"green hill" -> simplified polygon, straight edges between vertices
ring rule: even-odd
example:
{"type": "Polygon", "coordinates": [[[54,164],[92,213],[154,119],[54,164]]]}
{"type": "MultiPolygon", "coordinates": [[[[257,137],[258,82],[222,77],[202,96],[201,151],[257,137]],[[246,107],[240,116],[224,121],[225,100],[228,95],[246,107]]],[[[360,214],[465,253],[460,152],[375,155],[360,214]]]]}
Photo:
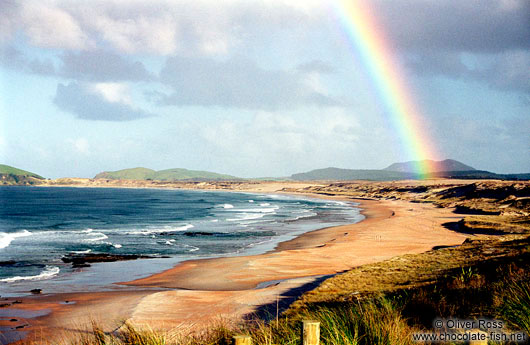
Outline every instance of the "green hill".
{"type": "Polygon", "coordinates": [[[151,169],[139,167],[138,168],[118,170],[120,171],[103,172],[96,175],[94,179],[115,179],[138,180],[155,180],[166,181],[189,180],[240,180],[241,178],[229,175],[205,171],[187,170],[189,169],[178,168],[156,171],[151,169]]]}
{"type": "Polygon", "coordinates": [[[37,174],[13,167],[11,166],[0,164],[0,185],[35,185],[40,184],[44,181],[43,177],[37,174]]]}
{"type": "Polygon", "coordinates": [[[37,174],[20,169],[11,166],[0,164],[0,174],[11,175],[19,176],[32,177],[39,179],[44,179],[43,177],[37,174]]]}
{"type": "Polygon", "coordinates": [[[100,178],[105,179],[125,179],[140,180],[144,180],[148,179],[151,174],[156,173],[156,171],[151,169],[140,167],[135,168],[119,170],[118,171],[104,172],[100,173],[95,176],[96,179],[100,178]]]}

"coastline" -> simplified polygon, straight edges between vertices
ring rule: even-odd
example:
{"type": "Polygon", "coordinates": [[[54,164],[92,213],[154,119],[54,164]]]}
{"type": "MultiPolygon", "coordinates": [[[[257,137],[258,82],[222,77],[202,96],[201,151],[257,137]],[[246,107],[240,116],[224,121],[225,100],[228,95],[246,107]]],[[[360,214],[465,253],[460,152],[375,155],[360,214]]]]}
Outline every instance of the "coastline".
{"type": "MultiPolygon", "coordinates": [[[[29,340],[37,339],[44,334],[58,334],[63,330],[71,334],[73,330],[81,331],[93,319],[98,320],[107,332],[120,326],[119,320],[127,319],[137,325],[147,325],[152,328],[165,330],[176,327],[183,331],[198,330],[211,324],[220,318],[234,322],[257,311],[259,307],[281,299],[282,305],[317,285],[323,278],[363,264],[379,261],[401,254],[427,251],[437,245],[456,245],[462,243],[467,236],[440,227],[445,218],[455,218],[450,209],[437,209],[428,204],[418,204],[401,201],[375,201],[297,193],[287,193],[299,196],[307,196],[340,201],[359,202],[365,219],[357,223],[312,231],[278,244],[275,250],[259,255],[185,261],[170,269],[139,280],[121,283],[136,287],[131,291],[101,292],[34,296],[22,299],[23,303],[15,307],[25,310],[49,310],[49,314],[27,321],[31,324],[29,340]],[[65,301],[75,301],[75,304],[60,304],[65,301]]],[[[241,190],[241,192],[272,192],[268,191],[241,190]]]]}

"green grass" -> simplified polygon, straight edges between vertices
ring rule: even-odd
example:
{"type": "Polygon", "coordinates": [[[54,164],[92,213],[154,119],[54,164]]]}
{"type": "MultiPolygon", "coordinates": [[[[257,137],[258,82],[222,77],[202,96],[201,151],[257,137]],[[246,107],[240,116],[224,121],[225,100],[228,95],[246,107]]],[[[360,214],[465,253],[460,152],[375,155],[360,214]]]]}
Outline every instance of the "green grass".
{"type": "Polygon", "coordinates": [[[43,177],[37,174],[23,170],[6,165],[0,164],[0,174],[9,174],[19,176],[27,176],[34,177],[39,179],[43,179],[43,177]]]}
{"type": "Polygon", "coordinates": [[[432,315],[421,313],[418,308],[436,308],[435,316],[473,319],[480,316],[508,321],[508,329],[529,332],[530,304],[530,282],[510,276],[505,280],[495,282],[489,287],[484,283],[472,283],[481,277],[480,273],[474,273],[471,277],[465,272],[467,286],[461,285],[462,276],[446,277],[439,285],[419,288],[414,290],[372,297],[353,301],[310,305],[305,309],[301,309],[294,315],[276,317],[271,314],[271,321],[267,322],[259,319],[247,321],[236,327],[229,328],[221,324],[196,335],[183,335],[176,332],[161,332],[148,329],[139,329],[126,323],[115,333],[105,333],[97,324],[93,323],[89,332],[80,335],[77,340],[66,344],[71,345],[229,345],[234,335],[242,334],[251,335],[253,345],[293,345],[302,343],[302,320],[315,320],[321,322],[321,345],[412,345],[411,333],[422,331],[432,331],[432,315]],[[467,298],[469,294],[478,292],[479,298],[484,298],[479,290],[489,289],[490,295],[483,303],[492,303],[493,307],[488,314],[474,313],[478,310],[485,311],[476,298],[475,306],[459,305],[462,298],[467,298]],[[416,310],[415,317],[410,317],[410,312],[416,310]],[[501,303],[492,302],[494,299],[501,303]]]}

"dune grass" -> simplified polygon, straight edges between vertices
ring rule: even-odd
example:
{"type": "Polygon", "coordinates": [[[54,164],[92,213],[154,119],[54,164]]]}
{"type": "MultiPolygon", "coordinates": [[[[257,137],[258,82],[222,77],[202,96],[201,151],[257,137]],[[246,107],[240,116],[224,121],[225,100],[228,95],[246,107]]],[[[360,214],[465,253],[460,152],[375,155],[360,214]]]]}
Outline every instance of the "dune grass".
{"type": "MultiPolygon", "coordinates": [[[[462,308],[469,312],[465,306],[454,305],[453,297],[458,296],[462,289],[476,289],[481,288],[470,281],[478,278],[479,274],[471,275],[468,270],[464,270],[461,276],[452,277],[450,291],[444,291],[444,287],[438,288],[445,294],[454,296],[429,295],[432,291],[422,287],[414,291],[404,292],[400,295],[382,295],[350,302],[330,303],[323,305],[310,305],[307,309],[299,310],[295,315],[275,317],[271,315],[272,321],[255,320],[247,321],[234,328],[219,324],[199,334],[181,334],[176,330],[172,332],[162,332],[138,327],[125,323],[117,332],[105,333],[98,324],[93,322],[88,332],[77,336],[76,340],[66,342],[62,345],[227,345],[232,343],[232,336],[239,334],[246,334],[252,336],[252,343],[258,345],[281,345],[302,344],[302,320],[318,320],[321,324],[321,345],[407,345],[415,344],[411,338],[411,334],[420,330],[428,332],[430,328],[423,325],[432,322],[429,315],[422,315],[430,319],[419,319],[409,316],[410,308],[424,307],[428,304],[435,305],[435,299],[439,299],[438,312],[454,312],[454,317],[462,317],[462,308]]],[[[491,290],[493,299],[499,300],[493,314],[483,316],[505,320],[511,330],[530,332],[530,282],[521,280],[516,281],[504,281],[502,285],[497,285],[491,290]]],[[[467,315],[469,319],[474,315],[467,315]]],[[[446,314],[441,316],[450,317],[446,314]]]]}

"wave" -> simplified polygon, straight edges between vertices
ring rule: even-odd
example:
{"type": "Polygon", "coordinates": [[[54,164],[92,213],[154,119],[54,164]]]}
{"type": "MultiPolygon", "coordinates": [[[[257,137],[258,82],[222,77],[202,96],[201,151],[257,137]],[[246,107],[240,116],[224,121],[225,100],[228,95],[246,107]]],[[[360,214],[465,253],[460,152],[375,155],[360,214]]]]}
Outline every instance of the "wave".
{"type": "Polygon", "coordinates": [[[108,239],[108,236],[103,233],[99,232],[94,232],[96,233],[90,233],[93,235],[97,235],[97,237],[93,238],[85,239],[85,241],[91,242],[95,242],[105,240],[103,239],[108,239]]]}
{"type": "Polygon", "coordinates": [[[261,213],[242,213],[240,218],[227,218],[226,221],[231,221],[229,222],[238,221],[242,221],[247,220],[258,219],[262,218],[267,214],[261,213]]]}
{"type": "Polygon", "coordinates": [[[229,232],[231,233],[225,232],[217,232],[195,231],[191,231],[183,233],[184,236],[193,237],[215,237],[232,238],[251,237],[255,237],[274,236],[277,234],[272,231],[251,231],[229,232]]]}
{"type": "Polygon", "coordinates": [[[260,206],[269,206],[272,204],[268,203],[264,202],[266,203],[260,203],[260,206]]]}
{"type": "Polygon", "coordinates": [[[91,252],[92,250],[90,249],[85,250],[71,251],[70,251],[71,253],[78,254],[87,254],[91,252]]]}
{"type": "Polygon", "coordinates": [[[45,268],[40,274],[33,276],[18,276],[2,279],[0,279],[0,282],[5,282],[9,283],[18,281],[33,280],[39,280],[48,279],[59,274],[60,270],[59,267],[55,266],[45,266],[45,268]]]}
{"type": "Polygon", "coordinates": [[[225,203],[227,204],[223,204],[216,206],[219,207],[226,209],[231,209],[235,207],[231,204],[225,203]]]}
{"type": "Polygon", "coordinates": [[[0,232],[0,249],[8,247],[11,243],[11,242],[17,238],[22,237],[30,236],[32,233],[26,230],[20,231],[22,232],[8,233],[0,232]]]}
{"type": "Polygon", "coordinates": [[[241,212],[260,213],[272,213],[279,209],[279,207],[277,206],[273,206],[273,207],[266,208],[268,207],[262,208],[243,209],[237,209],[231,210],[234,212],[241,212]]]}
{"type": "Polygon", "coordinates": [[[144,229],[136,231],[130,231],[125,233],[125,234],[132,235],[146,235],[157,234],[173,232],[179,232],[188,230],[195,227],[191,224],[187,224],[182,226],[177,227],[173,227],[167,226],[160,228],[144,229]]]}
{"type": "Polygon", "coordinates": [[[191,249],[188,250],[188,252],[194,252],[200,250],[200,249],[201,248],[190,245],[187,245],[185,244],[184,246],[191,249]]]}

